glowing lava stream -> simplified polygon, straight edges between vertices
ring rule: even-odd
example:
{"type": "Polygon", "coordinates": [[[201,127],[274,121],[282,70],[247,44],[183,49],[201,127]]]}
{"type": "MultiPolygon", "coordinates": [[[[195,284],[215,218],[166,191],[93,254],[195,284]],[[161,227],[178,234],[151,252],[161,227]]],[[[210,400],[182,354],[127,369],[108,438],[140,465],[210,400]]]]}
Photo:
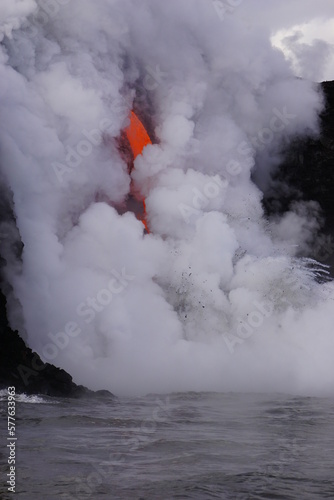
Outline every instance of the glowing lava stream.
{"type": "MultiPolygon", "coordinates": [[[[143,150],[147,145],[152,144],[152,142],[144,126],[140,120],[134,112],[135,111],[131,111],[130,118],[130,125],[125,129],[125,133],[132,151],[135,160],[138,155],[142,154],[143,150]]],[[[146,208],[145,199],[142,200],[143,206],[143,214],[140,218],[148,234],[150,232],[148,227],[147,220],[146,208]]]]}

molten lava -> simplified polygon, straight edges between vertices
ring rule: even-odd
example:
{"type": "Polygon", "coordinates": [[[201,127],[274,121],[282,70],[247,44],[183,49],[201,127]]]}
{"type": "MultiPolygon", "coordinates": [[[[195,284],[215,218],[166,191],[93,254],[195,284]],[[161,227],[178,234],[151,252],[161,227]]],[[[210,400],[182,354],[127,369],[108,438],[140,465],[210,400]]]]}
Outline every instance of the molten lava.
{"type": "MultiPolygon", "coordinates": [[[[142,154],[143,150],[147,145],[152,144],[151,140],[144,126],[134,111],[131,111],[130,118],[130,124],[124,131],[121,137],[121,144],[120,148],[122,151],[126,150],[126,146],[123,141],[127,141],[132,153],[133,158],[131,158],[129,170],[132,171],[134,161],[138,155],[142,154]]],[[[144,197],[138,201],[143,205],[140,211],[136,213],[137,218],[141,220],[148,234],[150,232],[148,227],[145,201],[144,197]]],[[[138,199],[138,194],[136,196],[132,187],[130,195],[130,198],[134,199],[138,199]]]]}

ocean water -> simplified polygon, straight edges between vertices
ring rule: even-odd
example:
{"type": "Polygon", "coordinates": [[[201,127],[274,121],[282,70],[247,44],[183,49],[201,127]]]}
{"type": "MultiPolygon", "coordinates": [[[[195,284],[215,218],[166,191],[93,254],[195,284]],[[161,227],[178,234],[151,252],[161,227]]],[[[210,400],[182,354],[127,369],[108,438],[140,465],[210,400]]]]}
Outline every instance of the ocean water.
{"type": "MultiPolygon", "coordinates": [[[[17,425],[17,457],[16,498],[24,500],[93,499],[129,500],[216,499],[272,499],[297,500],[334,499],[334,399],[274,394],[178,393],[166,395],[150,395],[139,398],[113,398],[104,396],[77,400],[40,397],[18,396],[16,411],[17,425]]],[[[1,410],[2,442],[6,442],[6,400],[2,392],[1,410]]],[[[7,471],[5,446],[1,449],[1,475],[3,480],[7,471]]],[[[8,494],[1,480],[0,500],[12,499],[14,494],[8,494]]]]}

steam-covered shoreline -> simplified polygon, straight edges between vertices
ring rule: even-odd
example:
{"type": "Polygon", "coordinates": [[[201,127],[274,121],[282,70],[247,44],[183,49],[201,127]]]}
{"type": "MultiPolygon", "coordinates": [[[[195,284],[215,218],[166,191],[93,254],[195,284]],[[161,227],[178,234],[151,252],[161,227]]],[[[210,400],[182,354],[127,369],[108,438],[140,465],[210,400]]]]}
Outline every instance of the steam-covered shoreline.
{"type": "MultiPolygon", "coordinates": [[[[323,101],[321,89],[314,83],[331,54],[327,43],[304,46],[298,36],[287,44],[304,64],[316,53],[318,75],[300,79],[284,51],[275,48],[271,36],[278,28],[275,12],[287,23],[282,5],[269,7],[261,0],[244,1],[227,12],[217,11],[217,2],[144,0],[140,5],[134,0],[73,0],[69,2],[24,0],[19,3],[6,0],[0,8],[0,183],[6,200],[1,228],[4,287],[9,324],[45,362],[62,368],[91,390],[108,389],[115,394],[184,391],[292,391],[303,393],[331,390],[334,369],[331,361],[334,283],[322,281],[327,269],[306,258],[317,258],[316,246],[323,248],[320,205],[308,193],[283,207],[269,207],[269,188],[279,191],[277,179],[272,182],[289,144],[318,138],[323,101]],[[152,140],[136,158],[132,171],[119,151],[119,138],[128,125],[132,108],[152,135],[152,140]],[[133,212],[121,209],[130,193],[145,200],[147,235],[133,212]],[[257,15],[267,8],[267,19],[257,15]]],[[[281,182],[283,195],[277,200],[294,196],[294,189],[281,182]]],[[[309,4],[302,17],[312,16],[317,9],[309,4]]],[[[288,15],[299,19],[296,9],[288,15]]]]}
{"type": "MultiPolygon", "coordinates": [[[[30,395],[45,395],[55,397],[77,397],[90,396],[96,394],[83,386],[74,383],[71,376],[64,370],[42,361],[39,355],[31,350],[24,342],[17,332],[10,329],[8,322],[5,304],[5,296],[0,292],[0,315],[1,319],[0,328],[0,390],[13,386],[17,393],[24,393],[30,395]]],[[[100,391],[105,395],[109,391],[100,391]]]]}
{"type": "MultiPolygon", "coordinates": [[[[324,89],[326,98],[326,107],[321,116],[321,125],[322,133],[319,138],[310,142],[308,138],[302,141],[288,149],[288,158],[299,158],[303,154],[304,162],[289,163],[281,164],[278,175],[282,181],[287,182],[291,189],[296,188],[306,199],[318,201],[322,207],[325,216],[327,233],[333,238],[333,213],[330,209],[332,198],[325,194],[334,192],[334,177],[330,178],[331,173],[323,168],[333,159],[333,147],[334,125],[333,121],[334,107],[334,82],[324,82],[322,85],[324,89]],[[294,173],[287,171],[287,167],[293,165],[294,173]],[[318,163],[314,164],[315,157],[318,163]],[[303,170],[304,175],[300,175],[303,170]]],[[[1,340],[0,361],[0,389],[14,384],[19,392],[24,392],[30,394],[43,394],[51,396],[62,396],[77,397],[93,394],[87,389],[72,382],[72,378],[68,373],[47,363],[43,363],[38,354],[31,351],[17,333],[11,330],[7,319],[6,300],[2,292],[0,296],[1,316],[0,336],[1,340]]],[[[291,192],[288,192],[289,196],[285,199],[283,194],[279,189],[276,193],[271,192],[280,203],[279,207],[287,207],[291,201],[291,192]]],[[[332,247],[325,247],[319,257],[330,265],[332,260],[332,247]]],[[[1,220],[8,220],[8,211],[2,206],[1,220]]],[[[271,208],[271,214],[275,213],[271,208]]]]}

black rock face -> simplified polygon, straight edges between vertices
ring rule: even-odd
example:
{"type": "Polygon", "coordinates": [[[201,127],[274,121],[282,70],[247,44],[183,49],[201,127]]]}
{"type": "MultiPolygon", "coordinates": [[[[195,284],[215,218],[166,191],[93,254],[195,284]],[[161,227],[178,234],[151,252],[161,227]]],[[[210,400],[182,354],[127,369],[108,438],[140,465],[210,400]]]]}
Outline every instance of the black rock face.
{"type": "Polygon", "coordinates": [[[43,363],[39,356],[26,346],[24,342],[18,334],[10,329],[8,325],[6,313],[6,303],[4,295],[0,292],[0,390],[14,385],[17,393],[36,394],[61,397],[63,396],[72,397],[77,397],[93,393],[83,386],[79,386],[72,382],[72,377],[65,371],[47,363],[43,363]]]}
{"type": "Polygon", "coordinates": [[[320,117],[321,123],[321,135],[317,140],[308,138],[294,141],[285,152],[283,161],[275,175],[270,189],[265,193],[264,204],[267,214],[283,213],[288,210],[295,201],[314,201],[319,204],[323,219],[322,236],[322,244],[317,247],[315,254],[310,256],[321,262],[331,266],[333,275],[334,261],[334,81],[321,83],[321,88],[325,98],[326,107],[320,117]]]}
{"type": "Polygon", "coordinates": [[[44,363],[37,353],[28,348],[23,340],[16,331],[12,331],[9,327],[6,312],[6,300],[4,295],[0,291],[0,390],[15,386],[16,393],[23,393],[31,395],[44,395],[56,397],[70,397],[95,396],[110,397],[114,396],[107,390],[96,391],[92,391],[83,386],[74,383],[71,376],[66,371],[48,363],[44,363]]]}
{"type": "Polygon", "coordinates": [[[20,262],[23,246],[15,221],[10,193],[1,184],[0,193],[0,301],[0,390],[14,385],[17,393],[35,394],[59,397],[102,396],[109,397],[113,395],[108,391],[91,391],[83,386],[74,383],[71,376],[67,372],[48,363],[43,363],[38,354],[33,352],[25,343],[18,333],[10,328],[7,315],[6,298],[3,292],[10,293],[12,289],[5,278],[4,270],[7,263],[11,261],[20,262]]]}

